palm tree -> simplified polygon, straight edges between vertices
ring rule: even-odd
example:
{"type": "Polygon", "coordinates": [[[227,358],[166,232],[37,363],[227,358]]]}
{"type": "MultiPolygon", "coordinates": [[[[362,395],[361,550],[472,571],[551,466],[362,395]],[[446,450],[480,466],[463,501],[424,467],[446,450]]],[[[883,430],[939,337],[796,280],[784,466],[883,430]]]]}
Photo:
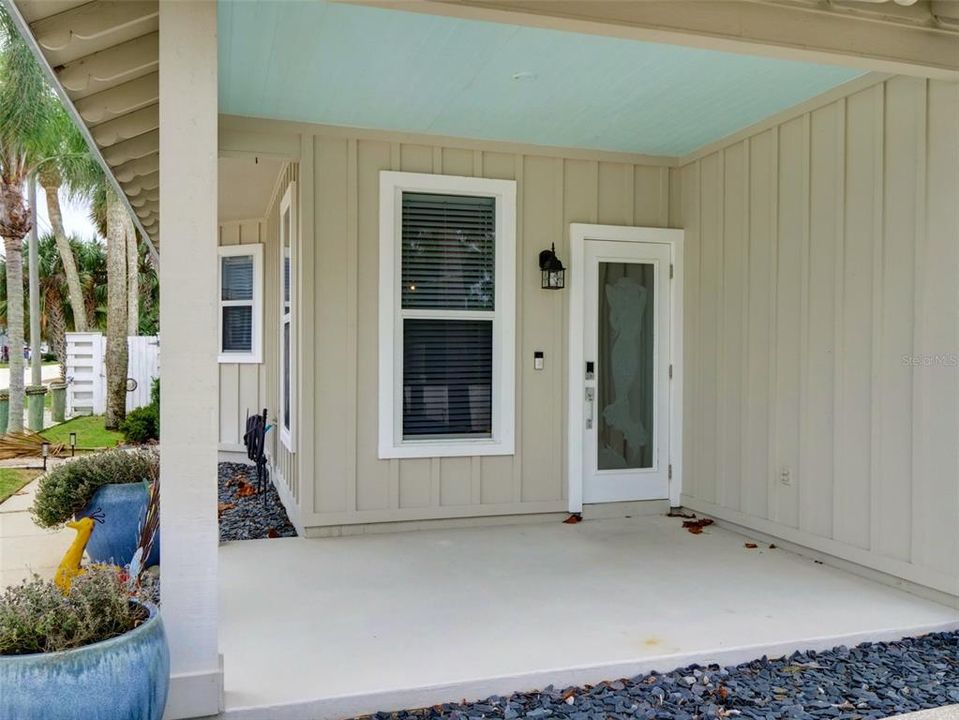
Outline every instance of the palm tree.
{"type": "Polygon", "coordinates": [[[57,101],[44,79],[35,60],[18,34],[8,14],[0,7],[0,234],[3,238],[6,257],[7,312],[10,371],[9,431],[20,431],[23,427],[24,393],[24,357],[23,259],[22,254],[23,239],[32,228],[31,215],[24,196],[24,185],[49,156],[52,128],[49,121],[57,101]]]}
{"type": "Polygon", "coordinates": [[[50,122],[52,126],[52,137],[55,147],[50,148],[51,156],[38,170],[38,180],[45,193],[50,222],[63,266],[76,331],[85,332],[88,328],[81,286],[75,258],[71,251],[70,243],[63,226],[59,192],[65,184],[74,195],[86,195],[102,175],[102,171],[90,154],[84,139],[61,104],[56,104],[50,122]]]}

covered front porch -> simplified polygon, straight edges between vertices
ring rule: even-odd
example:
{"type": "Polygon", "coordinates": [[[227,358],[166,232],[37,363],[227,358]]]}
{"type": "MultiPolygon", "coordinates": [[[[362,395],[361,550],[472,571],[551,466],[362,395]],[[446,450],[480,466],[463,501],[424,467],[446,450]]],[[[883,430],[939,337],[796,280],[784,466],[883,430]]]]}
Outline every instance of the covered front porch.
{"type": "Polygon", "coordinates": [[[225,719],[296,720],[344,717],[508,694],[515,691],[588,684],[698,663],[737,664],[763,656],[778,657],[802,649],[822,649],[959,628],[959,611],[893,587],[822,564],[723,527],[711,526],[698,536],[682,528],[682,519],[661,514],[563,524],[556,519],[541,523],[315,539],[260,540],[223,545],[219,554],[219,640],[224,659],[225,719]]]}

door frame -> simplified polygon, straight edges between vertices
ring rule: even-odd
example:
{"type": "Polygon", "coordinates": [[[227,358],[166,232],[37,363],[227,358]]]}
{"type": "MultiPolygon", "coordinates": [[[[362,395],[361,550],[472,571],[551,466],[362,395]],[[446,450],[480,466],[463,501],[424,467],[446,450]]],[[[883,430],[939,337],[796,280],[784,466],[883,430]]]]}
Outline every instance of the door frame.
{"type": "Polygon", "coordinates": [[[583,433],[584,399],[583,395],[585,250],[587,240],[665,244],[669,246],[673,273],[669,287],[670,313],[669,361],[673,371],[668,391],[669,423],[669,457],[666,462],[671,466],[668,489],[670,507],[679,507],[682,487],[683,367],[683,251],[684,231],[679,229],[570,223],[569,307],[567,375],[568,422],[567,433],[567,494],[570,513],[581,513],[583,505],[583,433]]]}

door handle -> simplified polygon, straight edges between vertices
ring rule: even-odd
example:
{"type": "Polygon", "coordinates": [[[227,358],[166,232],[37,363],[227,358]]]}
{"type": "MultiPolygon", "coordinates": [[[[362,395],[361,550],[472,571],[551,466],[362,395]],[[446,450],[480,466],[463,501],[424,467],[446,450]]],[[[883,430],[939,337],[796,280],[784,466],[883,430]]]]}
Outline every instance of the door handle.
{"type": "Polygon", "coordinates": [[[592,387],[585,387],[585,394],[584,410],[585,416],[585,425],[586,429],[592,429],[594,417],[594,405],[595,389],[592,387]]]}

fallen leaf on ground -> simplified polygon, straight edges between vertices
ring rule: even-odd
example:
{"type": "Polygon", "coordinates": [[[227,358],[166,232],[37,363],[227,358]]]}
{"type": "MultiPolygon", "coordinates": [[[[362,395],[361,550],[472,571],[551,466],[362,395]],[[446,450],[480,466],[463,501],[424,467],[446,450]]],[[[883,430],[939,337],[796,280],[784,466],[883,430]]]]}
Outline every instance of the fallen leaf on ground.
{"type": "Polygon", "coordinates": [[[769,549],[775,549],[778,547],[774,544],[770,544],[769,547],[769,549]]]}
{"type": "Polygon", "coordinates": [[[748,549],[755,549],[759,546],[755,543],[747,542],[743,545],[748,549]]]}
{"type": "Polygon", "coordinates": [[[683,522],[682,526],[692,534],[701,534],[704,528],[714,523],[713,519],[705,518],[701,518],[699,519],[687,520],[683,522]]]}
{"type": "Polygon", "coordinates": [[[237,492],[237,497],[246,497],[251,496],[256,494],[255,488],[250,484],[244,481],[240,481],[239,486],[237,492]]]}
{"type": "Polygon", "coordinates": [[[582,517],[579,513],[574,513],[569,515],[569,517],[562,522],[565,524],[576,524],[582,521],[582,517]]]}
{"type": "Polygon", "coordinates": [[[267,533],[267,537],[271,539],[278,538],[279,534],[273,527],[269,528],[267,533]]]}
{"type": "Polygon", "coordinates": [[[678,517],[686,519],[695,519],[696,517],[695,513],[684,512],[680,510],[670,510],[666,517],[678,517]]]}
{"type": "Polygon", "coordinates": [[[218,504],[218,516],[222,516],[222,514],[228,510],[235,508],[235,503],[222,502],[218,504]]]}

